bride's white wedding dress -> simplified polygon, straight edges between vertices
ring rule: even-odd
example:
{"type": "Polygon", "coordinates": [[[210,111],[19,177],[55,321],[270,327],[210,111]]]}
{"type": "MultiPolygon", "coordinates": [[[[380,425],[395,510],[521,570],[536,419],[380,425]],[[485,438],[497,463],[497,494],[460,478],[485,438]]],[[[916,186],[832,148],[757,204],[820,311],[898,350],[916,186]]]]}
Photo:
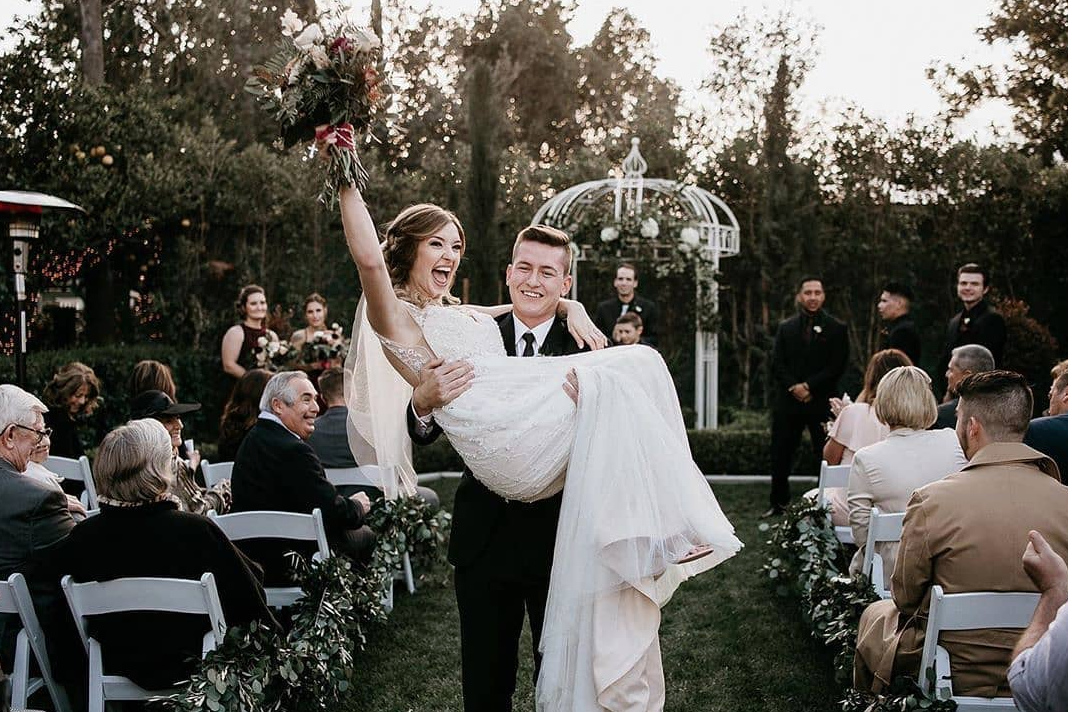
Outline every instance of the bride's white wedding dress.
{"type": "MultiPolygon", "coordinates": [[[[645,346],[625,346],[561,357],[519,358],[506,356],[497,324],[491,317],[463,307],[434,305],[410,309],[434,355],[448,360],[465,359],[473,365],[475,376],[470,389],[433,415],[476,478],[505,498],[529,502],[564,491],[541,641],[543,660],[537,687],[537,709],[551,712],[650,711],[664,708],[664,685],[658,634],[660,611],[680,582],[729,558],[742,546],[691,456],[675,387],[660,354],[645,346]],[[569,370],[577,372],[580,393],[577,408],[561,387],[569,370]],[[713,553],[686,564],[672,564],[698,545],[712,545],[713,553]]],[[[433,356],[422,348],[404,348],[382,338],[383,345],[416,372],[433,356]]]]}

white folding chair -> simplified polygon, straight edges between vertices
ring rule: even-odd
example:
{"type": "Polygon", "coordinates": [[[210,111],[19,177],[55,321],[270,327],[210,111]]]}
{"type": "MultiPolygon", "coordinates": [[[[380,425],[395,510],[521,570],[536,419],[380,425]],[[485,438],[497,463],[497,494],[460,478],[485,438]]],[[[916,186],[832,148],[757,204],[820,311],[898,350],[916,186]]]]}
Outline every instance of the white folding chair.
{"type": "MultiPolygon", "coordinates": [[[[213,575],[207,572],[197,580],[158,578],[122,578],[104,582],[74,583],[69,575],[63,577],[61,584],[72,612],[89,659],[89,712],[104,712],[107,700],[145,700],[172,694],[176,689],[148,691],[123,676],[106,674],[103,669],[101,645],[88,634],[86,617],[116,612],[137,611],[155,611],[205,615],[209,618],[211,629],[204,637],[202,655],[222,644],[226,630],[226,625],[213,575]]],[[[145,640],[146,645],[162,644],[166,646],[166,641],[145,640]]]]}
{"type": "Polygon", "coordinates": [[[206,487],[211,488],[223,480],[231,479],[234,462],[222,462],[213,464],[206,460],[202,460],[201,466],[204,476],[206,487]]]}
{"type": "Polygon", "coordinates": [[[24,577],[21,573],[14,573],[4,582],[0,581],[0,614],[18,614],[21,625],[17,638],[14,664],[11,673],[12,692],[11,709],[17,711],[27,709],[28,698],[42,688],[46,688],[57,712],[71,712],[71,707],[64,690],[56,682],[53,676],[44,638],[24,577]],[[31,654],[37,663],[42,677],[30,677],[31,654]]]}
{"type": "Polygon", "coordinates": [[[1040,597],[1038,593],[1011,592],[1007,593],[987,592],[945,594],[941,585],[934,585],[932,589],[926,634],[920,665],[920,685],[925,693],[955,700],[959,712],[987,712],[1017,710],[1012,698],[990,698],[959,696],[953,694],[949,653],[937,643],[941,631],[974,630],[992,628],[1026,628],[1029,624],[1040,597]],[[934,670],[933,682],[927,672],[928,668],[934,670]]]}
{"type": "MultiPolygon", "coordinates": [[[[214,521],[230,540],[235,542],[250,539],[277,539],[316,542],[317,550],[313,557],[317,560],[325,560],[331,556],[320,509],[316,508],[309,514],[275,511],[253,511],[218,515],[212,509],[207,515],[214,521]]],[[[291,605],[304,594],[299,586],[286,587],[266,587],[265,591],[268,605],[278,609],[291,605]]]]}
{"type": "MultiPolygon", "coordinates": [[[[324,468],[327,478],[335,487],[348,486],[368,486],[381,487],[381,481],[380,468],[374,464],[350,468],[324,468]]],[[[401,573],[405,581],[409,594],[414,594],[416,590],[413,571],[409,554],[405,552],[402,558],[402,569],[401,573]]]]}
{"type": "Polygon", "coordinates": [[[881,555],[876,552],[876,544],[890,542],[900,542],[904,513],[881,513],[878,507],[871,507],[868,534],[866,542],[862,568],[862,573],[870,578],[875,591],[880,598],[887,599],[891,597],[890,591],[884,587],[884,571],[885,563],[881,555]]]}
{"type": "Polygon", "coordinates": [[[67,479],[82,482],[85,487],[80,499],[85,509],[94,509],[98,507],[96,490],[88,458],[84,455],[76,459],[56,456],[49,456],[44,463],[44,467],[55,474],[67,479]]]}
{"type": "MultiPolygon", "coordinates": [[[[827,505],[828,501],[825,490],[831,488],[847,488],[851,465],[829,465],[824,459],[821,464],[817,498],[817,503],[822,506],[827,505]]],[[[851,527],[847,526],[834,526],[836,537],[844,544],[854,544],[851,527]]]]}

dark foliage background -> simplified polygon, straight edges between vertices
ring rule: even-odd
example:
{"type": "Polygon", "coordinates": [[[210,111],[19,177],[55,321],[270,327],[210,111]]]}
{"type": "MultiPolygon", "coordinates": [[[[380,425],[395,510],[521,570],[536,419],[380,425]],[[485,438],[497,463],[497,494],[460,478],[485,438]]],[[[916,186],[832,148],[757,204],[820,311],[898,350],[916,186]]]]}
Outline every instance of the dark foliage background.
{"type": "MultiPolygon", "coordinates": [[[[777,323],[793,311],[794,280],[805,272],[826,275],[830,311],[849,322],[853,368],[844,385],[855,392],[860,370],[879,340],[875,300],[889,279],[909,281],[918,295],[913,312],[924,337],[924,367],[936,370],[946,318],[956,309],[955,266],[969,260],[992,265],[994,290],[1017,325],[1004,365],[1023,370],[1044,394],[1046,372],[1068,338],[1062,298],[1068,283],[1062,264],[1068,235],[1068,171],[1064,163],[1064,98],[1049,88],[1066,84],[1062,29],[1068,20],[1063,4],[1049,0],[1003,0],[980,35],[986,41],[1018,39],[1018,67],[937,66],[931,77],[946,97],[946,121],[909,120],[892,128],[854,106],[812,122],[798,114],[796,93],[819,51],[819,29],[797,14],[739,16],[709,37],[702,110],[680,104],[678,86],[658,77],[648,33],[626,10],[613,9],[589,44],[577,44],[566,29],[572,6],[560,0],[493,0],[472,15],[449,19],[401,1],[374,4],[404,125],[399,133],[380,132],[361,152],[372,178],[367,200],[382,223],[410,202],[435,201],[460,213],[470,241],[458,291],[476,303],[506,299],[502,275],[513,237],[551,193],[617,167],[637,135],[652,176],[695,181],[730,204],[742,228],[741,255],[722,263],[721,286],[721,403],[752,408],[765,406],[771,340],[777,323]],[[954,136],[952,119],[989,95],[1005,97],[1017,108],[1022,141],[981,146],[954,136]]],[[[231,302],[243,283],[264,285],[283,335],[302,320],[292,315],[308,292],[320,291],[330,302],[330,318],[348,326],[360,290],[334,214],[314,201],[319,168],[298,149],[280,151],[273,142],[278,130],[241,89],[251,66],[272,51],[283,8],[260,2],[44,0],[41,13],[18,24],[13,45],[1,58],[0,185],[56,194],[85,206],[86,218],[47,213],[33,256],[32,368],[40,374],[69,356],[42,350],[124,344],[117,353],[149,354],[148,343],[169,345],[203,369],[180,379],[183,396],[219,401],[213,366],[222,332],[235,320],[231,302]],[[85,299],[83,316],[39,307],[59,294],[85,299]]],[[[675,278],[659,280],[642,264],[641,291],[663,303],[663,353],[672,367],[685,406],[692,404],[693,286],[675,278]]],[[[580,297],[590,306],[611,295],[612,260],[583,264],[580,297]]],[[[0,348],[12,352],[13,313],[0,312],[0,348]]],[[[10,303],[10,275],[3,273],[0,298],[10,303]]],[[[117,367],[105,380],[124,383],[117,367]]],[[[294,6],[307,17],[313,2],[294,6]]]]}

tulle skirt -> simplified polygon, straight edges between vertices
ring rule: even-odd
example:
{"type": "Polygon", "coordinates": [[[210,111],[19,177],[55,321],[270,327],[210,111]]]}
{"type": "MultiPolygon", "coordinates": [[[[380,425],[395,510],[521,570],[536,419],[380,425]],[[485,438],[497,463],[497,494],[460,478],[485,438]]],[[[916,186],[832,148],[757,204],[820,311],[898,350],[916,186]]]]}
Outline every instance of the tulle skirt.
{"type": "Polygon", "coordinates": [[[733,556],[742,546],[699,469],[692,460],[675,387],[660,354],[646,346],[627,346],[563,357],[531,358],[485,357],[472,359],[477,374],[470,390],[434,416],[464,460],[486,486],[510,500],[533,501],[564,491],[541,641],[542,663],[537,689],[537,709],[546,712],[650,711],[664,708],[664,684],[658,637],[660,610],[682,581],[733,556]],[[580,396],[577,408],[561,388],[570,369],[578,375],[580,396]],[[714,553],[687,564],[672,564],[698,545],[711,545],[714,553]]]}

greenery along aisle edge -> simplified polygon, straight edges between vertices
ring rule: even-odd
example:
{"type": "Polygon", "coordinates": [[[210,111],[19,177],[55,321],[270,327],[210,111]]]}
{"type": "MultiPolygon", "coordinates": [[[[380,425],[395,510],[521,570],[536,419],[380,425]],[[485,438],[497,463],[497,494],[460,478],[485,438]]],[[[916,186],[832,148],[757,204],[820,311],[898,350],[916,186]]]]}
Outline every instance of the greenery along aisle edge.
{"type": "MultiPolygon", "coordinates": [[[[878,600],[869,578],[861,574],[848,578],[848,561],[845,550],[835,535],[828,508],[808,498],[802,498],[790,505],[777,525],[761,525],[761,531],[771,531],[767,561],[763,567],[770,580],[776,582],[776,593],[785,596],[796,596],[800,599],[803,615],[811,626],[812,634],[834,651],[835,675],[841,684],[852,684],[853,660],[860,617],[866,607],[878,600]]],[[[902,676],[895,679],[887,694],[874,694],[868,691],[850,690],[842,703],[842,712],[902,712],[921,709],[933,712],[950,712],[957,707],[952,701],[932,699],[923,693],[913,679],[902,676]]]]}
{"type": "Polygon", "coordinates": [[[387,618],[382,605],[383,586],[390,584],[405,552],[416,561],[428,562],[440,556],[451,524],[451,515],[443,510],[433,511],[423,500],[410,498],[376,501],[367,519],[378,538],[369,565],[357,571],[345,557],[335,556],[327,560],[308,563],[296,556],[298,581],[305,594],[291,607],[292,625],[287,636],[259,623],[230,628],[222,645],[205,656],[195,673],[179,692],[161,701],[167,708],[181,712],[267,712],[335,709],[349,688],[354,668],[354,656],[366,645],[365,626],[387,618]]]}

